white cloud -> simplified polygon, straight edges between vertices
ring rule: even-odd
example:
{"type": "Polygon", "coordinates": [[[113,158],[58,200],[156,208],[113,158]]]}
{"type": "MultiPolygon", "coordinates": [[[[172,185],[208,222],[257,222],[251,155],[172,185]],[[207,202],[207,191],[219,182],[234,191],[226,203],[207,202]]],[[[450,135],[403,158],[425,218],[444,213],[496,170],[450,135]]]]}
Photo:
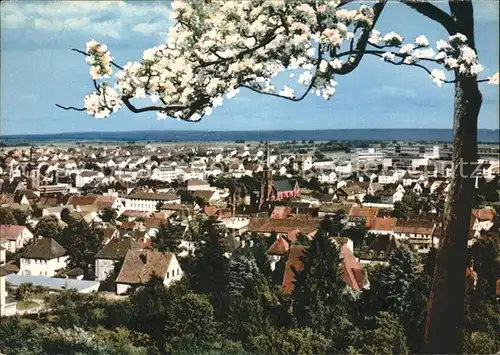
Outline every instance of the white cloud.
{"type": "Polygon", "coordinates": [[[144,3],[120,1],[42,1],[33,2],[12,0],[1,4],[1,17],[2,27],[6,29],[23,28],[54,32],[65,31],[76,31],[86,33],[90,35],[105,35],[117,39],[127,35],[127,31],[132,31],[149,36],[154,35],[158,36],[166,31],[171,24],[169,3],[165,1],[142,2],[144,3]]]}

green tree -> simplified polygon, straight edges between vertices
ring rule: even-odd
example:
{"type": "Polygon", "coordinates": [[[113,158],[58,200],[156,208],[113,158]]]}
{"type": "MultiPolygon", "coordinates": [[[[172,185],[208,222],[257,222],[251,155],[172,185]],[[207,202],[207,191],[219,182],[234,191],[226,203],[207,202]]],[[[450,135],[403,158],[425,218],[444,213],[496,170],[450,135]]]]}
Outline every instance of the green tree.
{"type": "Polygon", "coordinates": [[[368,229],[367,228],[364,223],[357,223],[353,226],[350,226],[346,228],[344,228],[342,232],[342,236],[349,238],[353,241],[355,248],[359,248],[361,247],[368,246],[366,237],[368,229]]]}
{"type": "Polygon", "coordinates": [[[190,352],[199,353],[209,348],[212,342],[216,339],[217,335],[216,329],[218,328],[214,315],[214,310],[207,295],[191,293],[187,293],[173,300],[168,310],[165,329],[165,333],[168,334],[168,338],[167,353],[178,353],[189,349],[190,352]]]}
{"type": "Polygon", "coordinates": [[[244,254],[240,254],[230,260],[228,264],[228,294],[240,296],[244,294],[246,290],[251,289],[256,277],[259,275],[259,269],[253,257],[244,254]]]}
{"type": "Polygon", "coordinates": [[[20,318],[19,316],[15,316],[11,317],[0,317],[0,352],[7,354],[42,354],[41,349],[40,339],[34,335],[37,329],[37,324],[33,322],[29,322],[20,318]]]}
{"type": "Polygon", "coordinates": [[[210,218],[202,223],[196,247],[191,273],[188,275],[193,291],[209,295],[216,313],[222,309],[227,292],[228,280],[228,268],[229,260],[224,256],[225,251],[223,245],[223,236],[221,232],[215,224],[215,218],[210,218]]]}
{"type": "Polygon", "coordinates": [[[372,328],[364,331],[359,350],[360,354],[408,354],[408,349],[406,345],[406,340],[404,330],[400,324],[399,325],[398,317],[386,312],[380,312],[375,319],[375,326],[372,328]]]}
{"type": "Polygon", "coordinates": [[[157,212],[161,211],[162,205],[163,207],[163,202],[159,201],[158,201],[155,207],[155,208],[157,212]]]}
{"type": "Polygon", "coordinates": [[[41,218],[37,224],[35,230],[36,235],[55,239],[59,241],[60,234],[62,230],[60,223],[57,217],[53,215],[49,215],[41,218]]]}
{"type": "Polygon", "coordinates": [[[12,213],[16,221],[16,224],[26,226],[28,217],[29,217],[28,212],[20,209],[14,208],[13,210],[12,208],[12,213]]]}
{"type": "Polygon", "coordinates": [[[168,222],[163,222],[158,228],[158,230],[154,237],[152,241],[153,247],[162,252],[171,252],[177,254],[180,250],[179,246],[181,242],[184,231],[184,227],[179,224],[175,224],[168,222]]]}
{"type": "Polygon", "coordinates": [[[99,293],[80,293],[74,289],[70,289],[49,295],[46,300],[46,306],[56,318],[55,324],[64,328],[80,327],[85,328],[95,327],[103,321],[105,317],[105,305],[106,301],[99,293]]]}
{"type": "Polygon", "coordinates": [[[70,210],[67,208],[63,208],[60,213],[61,220],[67,224],[73,222],[73,218],[72,218],[70,210]]]}
{"type": "Polygon", "coordinates": [[[299,355],[314,354],[326,354],[331,345],[330,340],[316,331],[310,328],[306,328],[278,329],[274,328],[269,331],[256,336],[251,339],[252,353],[259,355],[275,354],[280,355],[295,354],[299,355]]]}
{"type": "Polygon", "coordinates": [[[13,214],[11,209],[3,208],[5,207],[0,207],[0,224],[7,225],[16,225],[17,223],[16,219],[13,214]]]}
{"type": "Polygon", "coordinates": [[[115,209],[110,207],[105,207],[99,214],[99,218],[104,222],[109,223],[113,223],[116,221],[117,217],[117,213],[115,209]]]}
{"type": "Polygon", "coordinates": [[[94,259],[95,255],[101,247],[103,239],[103,235],[102,231],[88,224],[85,220],[81,219],[82,220],[76,220],[66,226],[61,233],[59,242],[68,252],[70,256],[70,261],[69,266],[74,268],[76,267],[83,268],[85,279],[93,279],[93,273],[94,259]]]}
{"type": "Polygon", "coordinates": [[[32,217],[37,218],[41,218],[43,214],[43,210],[35,203],[34,202],[31,206],[32,217]]]}
{"type": "Polygon", "coordinates": [[[132,294],[131,298],[132,314],[131,326],[133,330],[143,333],[148,334],[160,349],[164,349],[167,333],[166,335],[164,329],[167,319],[167,308],[169,300],[169,291],[173,294],[172,290],[167,290],[163,283],[163,279],[157,275],[153,274],[145,285],[132,294]]]}
{"type": "Polygon", "coordinates": [[[301,258],[304,267],[302,271],[295,270],[292,265],[292,270],[295,274],[295,286],[291,296],[294,319],[298,327],[309,327],[323,334],[336,343],[334,349],[337,353],[344,351],[348,345],[345,338],[347,331],[348,315],[346,311],[346,295],[344,291],[346,286],[341,277],[340,260],[339,252],[322,230],[320,229],[310,247],[304,249],[304,254],[301,258]]]}

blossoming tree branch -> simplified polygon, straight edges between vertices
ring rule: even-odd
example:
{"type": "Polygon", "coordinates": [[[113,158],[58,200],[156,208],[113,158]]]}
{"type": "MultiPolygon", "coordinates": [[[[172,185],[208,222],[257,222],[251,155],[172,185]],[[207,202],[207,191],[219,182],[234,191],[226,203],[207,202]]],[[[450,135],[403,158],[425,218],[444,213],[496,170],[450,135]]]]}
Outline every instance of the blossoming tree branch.
{"type": "MultiPolygon", "coordinates": [[[[406,43],[401,35],[391,32],[383,35],[375,29],[376,22],[384,6],[384,2],[371,6],[362,5],[356,10],[345,10],[339,1],[273,1],[192,1],[174,1],[172,17],[178,22],[170,29],[167,43],[144,51],[142,62],[130,62],[123,67],[115,64],[107,46],[93,41],[88,42],[85,51],[74,50],[86,55],[96,92],[86,95],[84,102],[87,114],[104,119],[124,106],[133,112],[157,111],[159,118],[171,117],[191,121],[198,121],[211,113],[212,109],[222,105],[224,98],[231,98],[242,88],[299,102],[310,92],[329,100],[336,91],[335,75],[345,75],[354,70],[363,55],[374,55],[391,64],[417,67],[424,70],[437,85],[455,82],[447,79],[442,68],[475,78],[484,68],[478,63],[476,51],[470,47],[465,35],[458,33],[437,42],[435,51],[423,34],[410,43],[406,43]],[[291,69],[302,73],[290,73],[306,89],[298,95],[292,87],[275,88],[271,81],[281,72],[291,69]],[[158,105],[136,108],[130,99],[147,97],[158,105]],[[112,66],[118,69],[114,84],[108,81],[113,74],[112,66]],[[439,67],[430,69],[426,66],[431,64],[439,67]]],[[[479,80],[498,84],[498,73],[487,79],[479,80]]]]}
{"type": "MultiPolygon", "coordinates": [[[[479,78],[483,71],[475,49],[472,1],[449,1],[450,14],[426,1],[401,1],[421,15],[445,29],[450,36],[432,45],[424,34],[409,41],[396,32],[381,33],[375,28],[388,0],[363,5],[347,0],[266,0],[224,1],[195,0],[191,1],[172,1],[172,16],[176,23],[169,30],[167,43],[144,51],[142,61],[128,63],[122,67],[115,63],[106,45],[95,41],[87,42],[85,50],[73,49],[85,56],[96,91],[84,97],[84,108],[58,106],[63,109],[85,111],[96,118],[105,118],[124,107],[135,113],[156,111],[159,118],[174,118],[189,121],[199,121],[239,92],[240,88],[297,102],[310,93],[328,100],[335,94],[338,75],[346,75],[356,69],[364,56],[375,56],[391,65],[412,67],[421,71],[439,86],[453,83],[455,88],[453,161],[456,167],[460,162],[473,163],[477,161],[477,118],[482,100],[477,83],[499,84],[499,73],[479,78]],[[292,86],[276,87],[274,78],[285,73],[304,88],[296,91],[292,86]],[[131,99],[150,99],[153,103],[138,107],[131,99]],[[356,8],[346,10],[348,3],[356,8]],[[113,67],[117,70],[112,81],[113,67]]],[[[441,226],[441,239],[428,313],[425,341],[428,353],[461,352],[467,237],[472,203],[473,183],[455,170],[441,226]]]]}

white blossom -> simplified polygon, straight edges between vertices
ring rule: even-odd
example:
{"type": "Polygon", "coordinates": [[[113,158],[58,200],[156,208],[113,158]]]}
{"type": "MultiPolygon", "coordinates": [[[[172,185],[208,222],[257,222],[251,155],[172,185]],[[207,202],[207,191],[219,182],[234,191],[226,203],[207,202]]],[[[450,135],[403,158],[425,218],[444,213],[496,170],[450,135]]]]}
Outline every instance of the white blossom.
{"type": "Polygon", "coordinates": [[[436,43],[436,47],[438,51],[441,51],[451,49],[451,45],[447,42],[443,40],[438,40],[436,43]]]}
{"type": "Polygon", "coordinates": [[[464,35],[460,33],[458,33],[449,37],[449,40],[451,44],[463,44],[467,42],[467,37],[464,35]]]}
{"type": "Polygon", "coordinates": [[[499,85],[500,77],[499,71],[493,75],[494,76],[488,77],[488,84],[499,85]]]}
{"type": "Polygon", "coordinates": [[[370,32],[370,36],[368,42],[374,44],[376,44],[380,42],[381,40],[381,33],[378,31],[374,29],[370,32]]]}
{"type": "Polygon", "coordinates": [[[295,94],[294,89],[287,86],[284,86],[283,90],[280,91],[279,94],[280,95],[284,97],[290,98],[294,98],[295,96],[295,94]]]}
{"type": "Polygon", "coordinates": [[[430,77],[431,77],[433,82],[439,87],[441,87],[445,79],[445,75],[444,71],[437,69],[432,69],[430,77]]]}
{"type": "Polygon", "coordinates": [[[415,39],[415,43],[419,46],[422,46],[427,47],[429,44],[429,42],[426,36],[424,35],[420,35],[415,39]]]}
{"type": "Polygon", "coordinates": [[[334,69],[340,69],[342,66],[342,61],[340,59],[336,58],[333,60],[329,61],[330,66],[334,69]]]}
{"type": "Polygon", "coordinates": [[[389,32],[383,37],[383,41],[388,45],[393,46],[397,46],[401,44],[402,44],[403,40],[404,40],[402,36],[395,32],[389,32]]]}
{"type": "Polygon", "coordinates": [[[414,50],[415,46],[415,45],[410,43],[410,44],[403,45],[400,49],[399,52],[403,54],[407,54],[414,50]]]}
{"type": "Polygon", "coordinates": [[[384,54],[383,52],[381,59],[385,61],[394,61],[395,57],[395,55],[393,53],[389,52],[385,52],[384,54]]]}

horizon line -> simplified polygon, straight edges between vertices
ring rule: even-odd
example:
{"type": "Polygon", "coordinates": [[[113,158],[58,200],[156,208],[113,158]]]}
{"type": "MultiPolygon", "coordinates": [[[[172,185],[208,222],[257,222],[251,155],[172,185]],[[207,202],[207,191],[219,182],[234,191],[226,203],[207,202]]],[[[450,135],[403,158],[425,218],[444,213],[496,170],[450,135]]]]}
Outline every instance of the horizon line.
{"type": "MultiPolygon", "coordinates": [[[[87,134],[110,134],[108,133],[116,134],[131,133],[152,132],[180,132],[184,133],[188,132],[199,133],[212,133],[247,132],[306,132],[329,131],[371,131],[375,130],[380,131],[403,130],[409,130],[416,131],[420,130],[445,131],[453,131],[453,128],[323,128],[318,129],[270,129],[260,130],[256,129],[242,130],[191,130],[187,129],[183,130],[154,129],[148,130],[135,130],[113,131],[71,131],[47,133],[31,133],[9,134],[0,134],[0,139],[14,137],[31,137],[53,135],[87,134]]],[[[499,128],[478,128],[478,131],[499,131],[499,128]]]]}

